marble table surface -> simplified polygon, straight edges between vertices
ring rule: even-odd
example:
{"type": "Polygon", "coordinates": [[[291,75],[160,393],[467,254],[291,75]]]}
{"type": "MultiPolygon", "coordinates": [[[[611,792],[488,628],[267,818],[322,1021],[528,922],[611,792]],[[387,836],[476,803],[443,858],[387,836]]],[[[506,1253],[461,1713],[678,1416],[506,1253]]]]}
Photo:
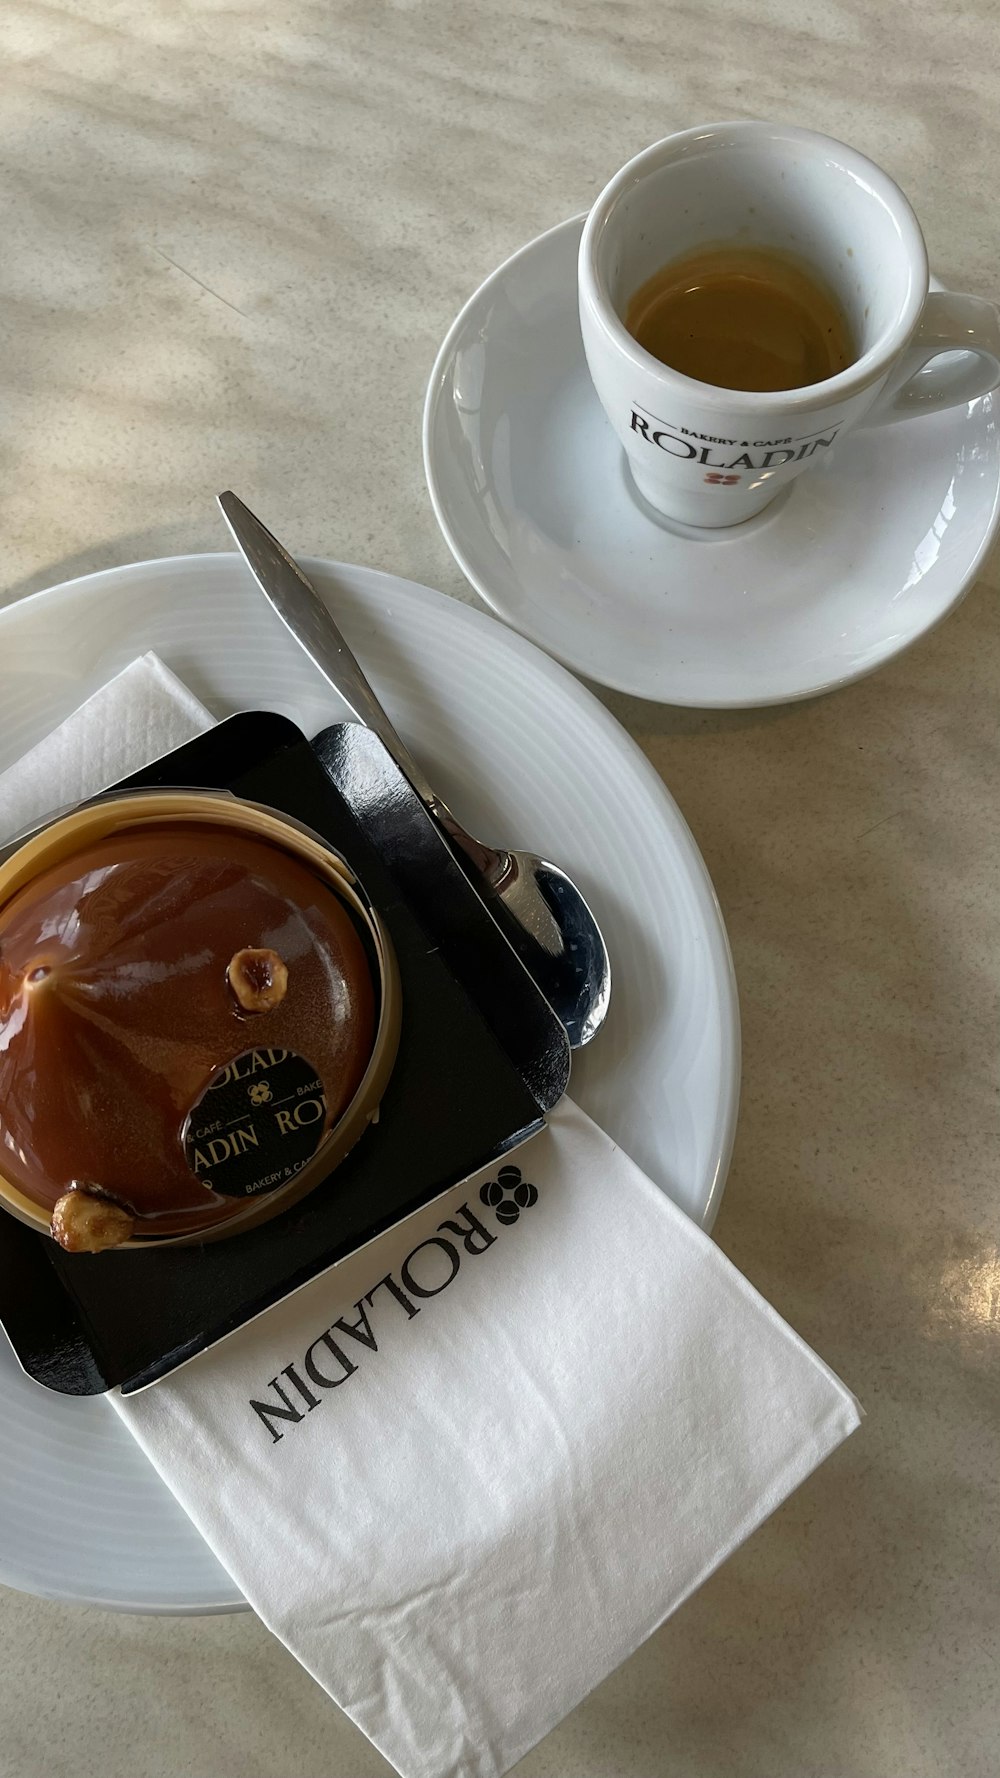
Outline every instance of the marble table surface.
{"type": "MultiPolygon", "coordinates": [[[[460,303],[490,269],[535,232],[588,205],[611,170],[639,146],[679,126],[725,116],[773,116],[842,134],[886,165],[915,201],[939,276],[957,288],[996,294],[996,194],[1000,181],[996,0],[969,0],[960,11],[845,0],[673,0],[282,0],[10,0],[0,13],[4,98],[0,112],[1,600],[112,562],[223,545],[211,496],[233,484],[301,551],[385,567],[472,600],[433,520],[420,467],[421,398],[436,346],[460,303]]],[[[746,1062],[741,1123],[717,1239],[856,1391],[869,1413],[864,1427],[658,1635],[521,1764],[524,1778],[976,1778],[996,1769],[1000,1595],[997,1464],[1000,1285],[997,1065],[1000,889],[997,563],[947,624],[877,676],[823,701],[745,714],[697,714],[606,696],[680,801],[714,876],[731,935],[742,998],[746,1062]]],[[[371,1778],[389,1768],[253,1617],[150,1621],[0,1594],[0,1769],[14,1778],[371,1778]]]]}

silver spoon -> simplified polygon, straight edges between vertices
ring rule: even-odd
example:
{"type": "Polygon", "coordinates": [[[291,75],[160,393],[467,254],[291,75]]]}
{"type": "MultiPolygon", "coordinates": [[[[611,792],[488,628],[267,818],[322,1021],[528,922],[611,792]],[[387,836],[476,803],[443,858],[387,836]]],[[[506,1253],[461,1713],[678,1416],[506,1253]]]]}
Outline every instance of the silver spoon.
{"type": "Polygon", "coordinates": [[[339,693],[357,719],[375,732],[457,851],[458,860],[487,902],[515,951],[567,1031],[572,1048],[582,1047],[594,1037],[607,1015],[611,986],[610,962],[603,936],[585,899],[570,878],[557,867],[529,852],[491,848],[469,835],[429,783],[390,721],[326,606],[286,550],[231,491],[218,495],[219,506],[235,541],[269,602],[313,663],[339,693]]]}

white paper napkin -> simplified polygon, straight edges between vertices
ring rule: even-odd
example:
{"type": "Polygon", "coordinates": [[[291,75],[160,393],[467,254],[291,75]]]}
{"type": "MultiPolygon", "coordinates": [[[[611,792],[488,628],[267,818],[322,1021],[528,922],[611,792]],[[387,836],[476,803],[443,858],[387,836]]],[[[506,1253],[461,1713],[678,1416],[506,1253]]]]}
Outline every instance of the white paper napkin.
{"type": "Polygon", "coordinates": [[[0,840],[17,834],[50,812],[92,796],[212,726],[212,715],[152,651],[132,663],[97,692],[13,766],[0,773],[0,840]]]}
{"type": "Polygon", "coordinates": [[[538,1200],[507,1224],[479,1198],[486,1175],[458,1188],[174,1376],[115,1406],[263,1620],[407,1778],[497,1778],[653,1631],[851,1430],[859,1419],[854,1399],[713,1245],[578,1108],[564,1101],[547,1130],[514,1158],[538,1200]]]}
{"type": "MultiPolygon", "coordinates": [[[[458,1187],[148,1391],[113,1404],[260,1616],[407,1778],[498,1778],[682,1602],[859,1422],[855,1399],[712,1244],[577,1107],[564,1101],[548,1129],[514,1155],[521,1183],[493,1171],[458,1187]]],[[[124,758],[108,730],[104,760],[111,779],[146,760],[124,758]]],[[[76,758],[71,724],[65,724],[58,757],[76,758]]]]}

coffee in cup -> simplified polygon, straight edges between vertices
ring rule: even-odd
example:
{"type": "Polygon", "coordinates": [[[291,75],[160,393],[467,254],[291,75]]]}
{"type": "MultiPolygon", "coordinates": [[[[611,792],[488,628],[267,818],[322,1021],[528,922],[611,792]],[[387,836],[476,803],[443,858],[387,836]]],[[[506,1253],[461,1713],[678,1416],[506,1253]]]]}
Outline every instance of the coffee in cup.
{"type": "Polygon", "coordinates": [[[630,298],[624,325],[639,345],[665,365],[703,383],[740,390],[775,391],[808,386],[837,375],[852,363],[855,353],[849,323],[835,295],[811,269],[792,254],[735,244],[702,248],[662,267],[630,298]]]}

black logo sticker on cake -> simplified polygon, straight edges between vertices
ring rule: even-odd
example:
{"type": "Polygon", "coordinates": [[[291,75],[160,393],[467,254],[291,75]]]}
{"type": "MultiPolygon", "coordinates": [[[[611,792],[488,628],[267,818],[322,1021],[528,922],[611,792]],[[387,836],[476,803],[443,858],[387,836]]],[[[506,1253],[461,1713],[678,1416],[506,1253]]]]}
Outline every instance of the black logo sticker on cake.
{"type": "Polygon", "coordinates": [[[520,1169],[513,1165],[506,1165],[500,1169],[496,1180],[487,1181],[480,1189],[480,1200],[495,1212],[497,1220],[502,1224],[509,1225],[517,1221],[521,1211],[533,1207],[538,1201],[538,1191],[534,1184],[524,1180],[520,1169]]]}
{"type": "Polygon", "coordinates": [[[205,1187],[226,1197],[239,1198],[272,1193],[288,1183],[315,1154],[325,1133],[326,1102],[322,1083],[313,1065],[294,1051],[263,1047],[248,1050],[217,1071],[205,1092],[188,1114],[181,1134],[188,1166],[205,1187]]]}

